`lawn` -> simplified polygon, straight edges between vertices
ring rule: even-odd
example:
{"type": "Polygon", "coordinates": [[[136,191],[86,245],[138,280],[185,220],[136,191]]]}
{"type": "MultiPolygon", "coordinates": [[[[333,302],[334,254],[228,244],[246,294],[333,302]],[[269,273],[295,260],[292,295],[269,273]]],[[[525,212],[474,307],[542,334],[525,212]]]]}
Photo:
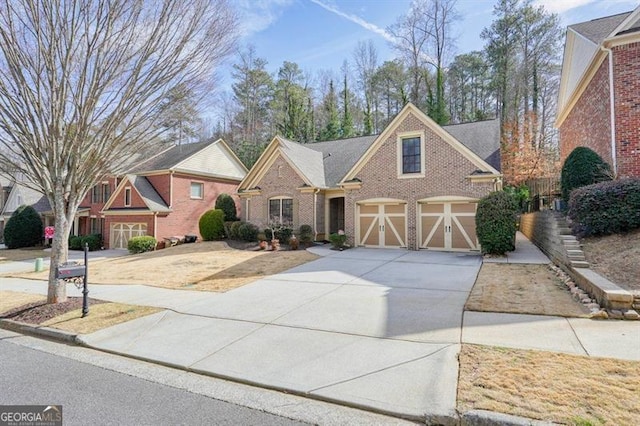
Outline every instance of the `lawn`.
{"type": "Polygon", "coordinates": [[[495,411],[519,416],[571,425],[640,425],[640,362],[572,355],[548,352],[508,349],[464,344],[459,357],[460,369],[458,391],[458,410],[465,411],[474,409],[495,411]]]}
{"type": "Polygon", "coordinates": [[[555,274],[546,265],[484,263],[465,306],[465,310],[478,311],[562,316],[567,317],[587,317],[590,313],[589,309],[574,300],[569,291],[555,274]]]}
{"type": "MultiPolygon", "coordinates": [[[[192,244],[185,244],[152,252],[93,261],[89,262],[89,284],[141,284],[167,288],[223,292],[243,285],[269,275],[275,274],[315,259],[317,256],[304,250],[290,251],[257,251],[232,249],[225,242],[204,242],[192,244]]],[[[47,279],[47,272],[19,274],[23,277],[39,279],[47,279]]]]}
{"type": "Polygon", "coordinates": [[[50,258],[50,251],[45,251],[40,248],[24,248],[22,249],[4,249],[0,250],[0,262],[16,261],[29,260],[37,258],[50,258]]]}

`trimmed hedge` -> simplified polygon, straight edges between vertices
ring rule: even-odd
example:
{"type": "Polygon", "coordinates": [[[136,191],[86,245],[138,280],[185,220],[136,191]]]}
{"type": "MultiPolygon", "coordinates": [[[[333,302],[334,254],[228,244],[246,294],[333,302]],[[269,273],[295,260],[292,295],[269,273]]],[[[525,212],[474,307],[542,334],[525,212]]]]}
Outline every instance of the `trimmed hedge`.
{"type": "Polygon", "coordinates": [[[288,244],[289,240],[293,234],[293,228],[289,226],[285,225],[274,225],[272,233],[272,228],[266,228],[264,231],[265,237],[266,235],[267,240],[278,239],[281,244],[288,244]],[[275,233],[275,236],[271,234],[275,233]]]}
{"type": "Polygon", "coordinates": [[[155,250],[157,243],[156,239],[151,236],[139,236],[133,237],[128,241],[128,251],[133,254],[141,253],[155,250]]]}
{"type": "Polygon", "coordinates": [[[44,238],[44,228],[39,214],[30,206],[26,205],[22,205],[15,210],[5,225],[3,234],[4,238],[4,243],[9,249],[13,249],[27,247],[32,247],[41,244],[44,238]]]}
{"type": "Polygon", "coordinates": [[[217,197],[215,205],[215,209],[224,211],[224,222],[234,221],[238,220],[235,202],[229,194],[223,193],[217,197]]]}
{"type": "Polygon", "coordinates": [[[239,239],[243,239],[240,234],[239,230],[242,225],[245,223],[241,221],[233,221],[235,222],[231,222],[230,229],[228,236],[228,238],[237,240],[239,239]]]}
{"type": "Polygon", "coordinates": [[[577,236],[599,235],[626,232],[640,227],[640,178],[629,178],[590,185],[577,189],[571,193],[568,215],[572,222],[572,230],[577,236]]]}
{"type": "Polygon", "coordinates": [[[490,193],[479,201],[475,219],[477,236],[481,246],[483,253],[503,255],[507,252],[515,250],[515,236],[517,229],[517,220],[518,206],[513,196],[503,191],[499,191],[490,193]]]}
{"type": "Polygon", "coordinates": [[[566,158],[561,171],[561,182],[562,198],[568,202],[570,197],[571,191],[581,187],[605,181],[611,180],[612,173],[609,164],[604,161],[596,152],[586,147],[577,147],[566,158]]]}
{"type": "Polygon", "coordinates": [[[68,248],[71,250],[84,250],[85,243],[87,243],[89,247],[89,251],[97,251],[102,249],[103,242],[101,234],[89,234],[91,235],[77,236],[70,236],[69,241],[68,248]]]}
{"type": "Polygon", "coordinates": [[[238,234],[238,238],[244,241],[251,242],[257,241],[259,231],[258,227],[251,223],[241,222],[235,222],[239,224],[237,232],[238,234]]]}
{"type": "Polygon", "coordinates": [[[313,241],[314,236],[313,229],[310,225],[301,225],[298,233],[298,237],[300,241],[303,245],[307,247],[310,246],[313,241]]]}
{"type": "Polygon", "coordinates": [[[222,210],[214,209],[206,212],[199,218],[199,230],[204,241],[210,241],[222,239],[224,236],[224,213],[222,210]]]}

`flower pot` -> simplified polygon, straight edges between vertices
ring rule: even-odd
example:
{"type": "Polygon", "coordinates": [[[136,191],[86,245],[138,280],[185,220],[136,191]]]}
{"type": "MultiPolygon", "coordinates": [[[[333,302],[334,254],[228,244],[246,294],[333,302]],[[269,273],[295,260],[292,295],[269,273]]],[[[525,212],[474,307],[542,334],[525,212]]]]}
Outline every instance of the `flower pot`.
{"type": "Polygon", "coordinates": [[[267,242],[265,240],[261,240],[259,243],[259,246],[261,250],[266,250],[267,246],[267,242]]]}
{"type": "Polygon", "coordinates": [[[289,241],[289,245],[292,251],[293,250],[297,250],[299,246],[299,242],[297,238],[296,238],[294,234],[290,239],[289,241]]]}
{"type": "Polygon", "coordinates": [[[274,251],[278,251],[280,248],[280,244],[278,239],[272,239],[271,242],[271,250],[274,251]]]}

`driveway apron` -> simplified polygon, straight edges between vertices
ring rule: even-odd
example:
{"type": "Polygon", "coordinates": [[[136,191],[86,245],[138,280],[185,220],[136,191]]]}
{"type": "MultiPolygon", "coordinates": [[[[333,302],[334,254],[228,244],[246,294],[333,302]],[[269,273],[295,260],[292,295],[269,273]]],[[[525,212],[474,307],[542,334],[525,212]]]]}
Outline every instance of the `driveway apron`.
{"type": "MultiPolygon", "coordinates": [[[[481,258],[477,255],[451,253],[356,248],[341,252],[332,252],[319,259],[222,294],[201,293],[200,300],[182,296],[179,304],[169,303],[170,310],[111,327],[83,337],[86,343],[94,347],[165,363],[194,371],[411,418],[449,423],[455,423],[456,391],[463,307],[481,266],[481,258]]],[[[106,297],[116,289],[103,292],[106,297]]]]}

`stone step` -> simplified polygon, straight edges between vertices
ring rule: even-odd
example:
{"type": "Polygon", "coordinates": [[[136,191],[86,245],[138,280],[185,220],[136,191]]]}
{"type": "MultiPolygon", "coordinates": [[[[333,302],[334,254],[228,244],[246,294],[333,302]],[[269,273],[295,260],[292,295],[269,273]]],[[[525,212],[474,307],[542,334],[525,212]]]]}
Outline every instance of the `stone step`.
{"type": "Polygon", "coordinates": [[[589,263],[585,261],[579,261],[581,260],[575,261],[571,260],[571,266],[577,268],[589,268],[589,263]]]}

